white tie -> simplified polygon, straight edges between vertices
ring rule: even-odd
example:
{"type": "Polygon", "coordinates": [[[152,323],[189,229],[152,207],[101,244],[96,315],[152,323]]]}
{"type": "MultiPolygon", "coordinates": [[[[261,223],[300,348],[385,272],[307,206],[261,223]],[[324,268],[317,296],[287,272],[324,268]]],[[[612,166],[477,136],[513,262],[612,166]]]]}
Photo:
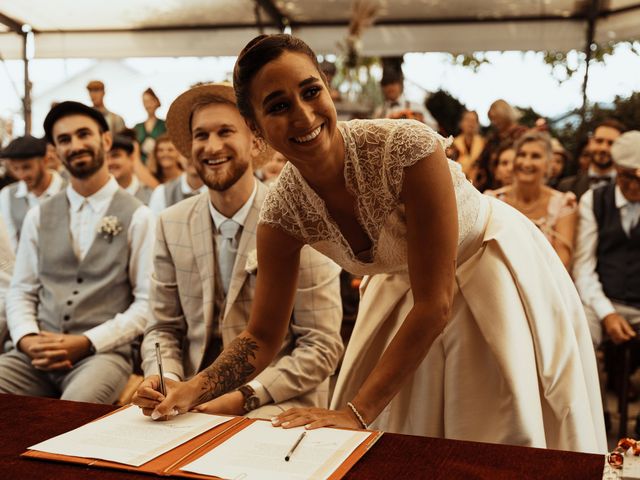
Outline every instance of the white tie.
{"type": "Polygon", "coordinates": [[[226,219],[219,227],[219,232],[221,236],[219,244],[219,252],[218,257],[219,269],[225,294],[228,293],[229,286],[238,247],[238,243],[236,238],[240,225],[231,219],[226,219]]]}

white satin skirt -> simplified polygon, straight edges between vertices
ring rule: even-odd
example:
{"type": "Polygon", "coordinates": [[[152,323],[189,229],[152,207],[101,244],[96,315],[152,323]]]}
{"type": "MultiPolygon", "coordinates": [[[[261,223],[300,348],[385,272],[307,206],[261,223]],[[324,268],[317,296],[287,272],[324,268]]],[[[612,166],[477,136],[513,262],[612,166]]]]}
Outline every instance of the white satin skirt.
{"type": "MultiPolygon", "coordinates": [[[[459,248],[452,317],[416,371],[373,423],[372,428],[397,433],[605,454],[607,448],[595,356],[583,308],[572,281],[552,247],[535,225],[517,211],[500,201],[483,196],[481,211],[473,231],[459,248]]],[[[363,282],[358,318],[338,377],[331,408],[342,408],[354,397],[413,306],[408,273],[371,276],[363,282]]]]}

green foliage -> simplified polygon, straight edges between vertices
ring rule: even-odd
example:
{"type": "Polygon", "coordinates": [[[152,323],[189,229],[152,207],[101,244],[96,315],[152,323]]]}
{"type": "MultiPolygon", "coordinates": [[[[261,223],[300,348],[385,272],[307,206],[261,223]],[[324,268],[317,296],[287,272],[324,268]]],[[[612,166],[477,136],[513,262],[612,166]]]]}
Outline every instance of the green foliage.
{"type": "Polygon", "coordinates": [[[574,117],[575,122],[568,122],[556,130],[556,135],[566,149],[573,153],[575,158],[579,152],[578,150],[582,147],[595,127],[605,119],[612,118],[621,122],[629,129],[640,130],[640,91],[628,97],[616,97],[612,105],[608,106],[603,106],[596,104],[591,106],[586,110],[585,115],[584,122],[579,121],[580,112],[576,110],[565,115],[565,118],[574,117]]]}
{"type": "Polygon", "coordinates": [[[470,68],[474,73],[477,73],[480,67],[484,64],[490,64],[490,61],[486,57],[484,53],[480,52],[476,52],[472,54],[450,54],[450,62],[454,65],[470,68]]]}

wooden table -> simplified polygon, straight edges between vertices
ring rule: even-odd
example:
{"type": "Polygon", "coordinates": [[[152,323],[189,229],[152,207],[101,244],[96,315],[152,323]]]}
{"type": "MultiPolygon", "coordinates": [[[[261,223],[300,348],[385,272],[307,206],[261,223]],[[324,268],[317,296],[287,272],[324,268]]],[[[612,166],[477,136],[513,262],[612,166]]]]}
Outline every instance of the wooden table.
{"type": "MultiPolygon", "coordinates": [[[[551,479],[602,480],[604,456],[558,451],[391,434],[385,434],[344,478],[365,480],[386,479],[533,479],[551,479]]],[[[18,456],[29,446],[84,424],[117,408],[112,406],[0,394],[0,476],[5,479],[25,480],[66,479],[72,480],[143,479],[149,480],[150,476],[145,474],[133,474],[60,463],[24,459],[18,456]]]]}

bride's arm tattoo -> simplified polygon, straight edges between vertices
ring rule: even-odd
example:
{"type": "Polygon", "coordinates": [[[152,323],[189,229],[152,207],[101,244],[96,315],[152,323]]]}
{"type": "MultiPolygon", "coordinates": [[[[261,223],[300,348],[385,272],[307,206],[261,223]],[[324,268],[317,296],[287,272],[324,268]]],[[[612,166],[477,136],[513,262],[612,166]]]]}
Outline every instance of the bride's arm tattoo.
{"type": "Polygon", "coordinates": [[[242,337],[234,340],[229,346],[214,363],[201,372],[204,379],[202,387],[202,391],[198,400],[198,404],[203,403],[235,389],[244,384],[251,374],[255,371],[255,367],[249,362],[249,359],[255,359],[258,348],[258,344],[250,338],[242,337]]]}

